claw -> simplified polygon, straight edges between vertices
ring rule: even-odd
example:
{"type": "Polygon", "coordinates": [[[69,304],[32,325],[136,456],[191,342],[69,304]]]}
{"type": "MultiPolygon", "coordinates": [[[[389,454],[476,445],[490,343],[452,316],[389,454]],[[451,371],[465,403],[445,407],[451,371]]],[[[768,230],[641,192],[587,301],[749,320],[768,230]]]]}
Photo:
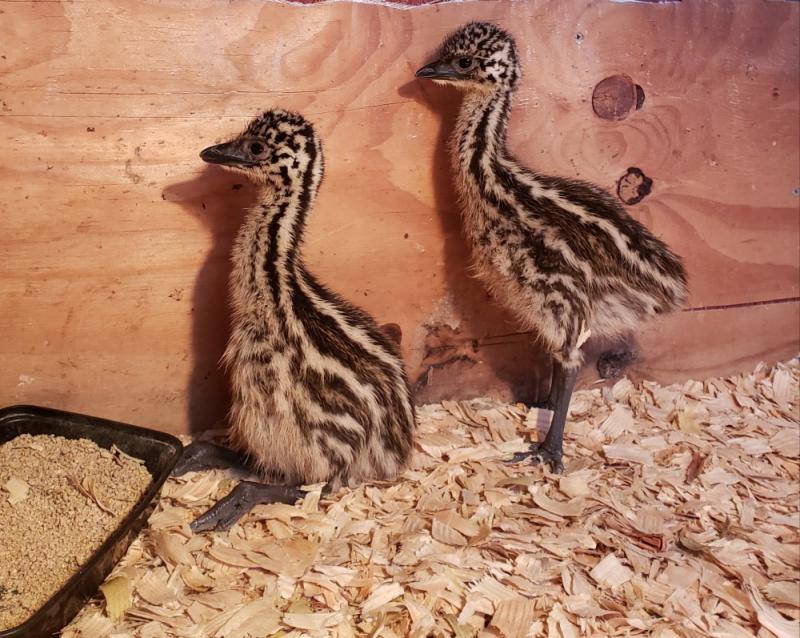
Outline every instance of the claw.
{"type": "Polygon", "coordinates": [[[513,456],[509,463],[518,463],[523,461],[531,457],[532,452],[516,452],[513,456]]]}
{"type": "Polygon", "coordinates": [[[556,474],[562,474],[564,471],[561,452],[555,452],[543,446],[539,443],[531,443],[527,452],[519,452],[515,453],[510,462],[517,463],[530,458],[532,464],[548,463],[551,467],[552,472],[556,474]]]}

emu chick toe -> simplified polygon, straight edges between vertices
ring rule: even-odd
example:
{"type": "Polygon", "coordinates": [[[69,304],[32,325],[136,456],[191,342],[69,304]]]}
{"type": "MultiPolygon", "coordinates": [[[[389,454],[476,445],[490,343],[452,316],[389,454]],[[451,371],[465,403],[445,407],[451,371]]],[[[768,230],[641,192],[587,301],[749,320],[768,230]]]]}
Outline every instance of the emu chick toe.
{"type": "Polygon", "coordinates": [[[250,481],[242,481],[227,495],[206,512],[198,517],[191,525],[191,529],[195,532],[216,531],[224,531],[229,529],[251,510],[255,505],[279,502],[289,504],[293,504],[304,497],[305,492],[293,486],[289,486],[262,484],[250,481]]]}
{"type": "Polygon", "coordinates": [[[218,468],[237,467],[246,467],[246,461],[240,454],[232,450],[206,442],[194,442],[184,448],[178,462],[171,473],[172,476],[180,476],[191,471],[198,471],[218,468]]]}
{"type": "Polygon", "coordinates": [[[564,472],[564,466],[562,460],[562,450],[556,451],[544,446],[542,443],[531,443],[527,452],[519,452],[514,454],[511,462],[517,463],[529,458],[533,464],[545,463],[549,463],[553,473],[560,474],[564,472]]]}

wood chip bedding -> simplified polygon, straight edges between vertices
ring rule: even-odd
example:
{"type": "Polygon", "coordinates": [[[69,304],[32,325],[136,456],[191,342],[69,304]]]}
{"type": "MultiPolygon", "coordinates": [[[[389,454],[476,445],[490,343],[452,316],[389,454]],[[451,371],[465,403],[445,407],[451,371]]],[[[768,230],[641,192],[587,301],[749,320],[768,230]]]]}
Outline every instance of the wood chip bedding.
{"type": "Polygon", "coordinates": [[[111,577],[129,579],[131,595],[126,615],[112,623],[101,600],[92,601],[64,633],[65,638],[116,638],[397,637],[454,636],[460,638],[549,636],[762,637],[797,638],[800,631],[800,515],[798,507],[800,439],[799,364],[796,360],[740,376],[663,387],[647,381],[636,387],[625,378],[612,387],[578,392],[572,402],[565,447],[566,474],[560,477],[532,464],[511,465],[503,461],[525,447],[523,438],[547,422],[547,413],[485,399],[425,406],[419,410],[418,446],[412,468],[397,483],[364,485],[321,500],[318,485],[299,506],[263,505],[228,533],[192,534],[187,523],[233,487],[232,474],[221,471],[191,474],[168,482],[150,522],[111,577]]]}

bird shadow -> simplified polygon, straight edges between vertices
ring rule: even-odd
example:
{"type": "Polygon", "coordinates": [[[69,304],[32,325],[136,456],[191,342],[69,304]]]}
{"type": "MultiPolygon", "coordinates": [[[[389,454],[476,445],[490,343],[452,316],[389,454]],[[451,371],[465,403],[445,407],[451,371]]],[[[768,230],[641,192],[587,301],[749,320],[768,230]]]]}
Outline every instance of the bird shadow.
{"type": "Polygon", "coordinates": [[[228,281],[231,269],[230,255],[237,230],[242,223],[245,209],[255,204],[257,194],[254,187],[240,178],[214,167],[205,167],[203,171],[193,179],[168,186],[162,193],[166,200],[176,202],[205,225],[211,236],[211,244],[195,280],[191,301],[191,345],[192,367],[187,389],[188,399],[188,417],[190,432],[194,434],[224,424],[230,405],[229,386],[220,362],[230,334],[230,313],[228,301],[228,281]]]}
{"type": "MultiPolygon", "coordinates": [[[[452,177],[448,143],[454,128],[461,99],[460,94],[451,88],[414,80],[401,86],[397,91],[402,97],[414,100],[441,118],[441,122],[431,163],[435,206],[438,211],[444,242],[445,279],[451,295],[454,315],[461,319],[460,335],[473,335],[471,359],[485,363],[496,380],[476,377],[473,388],[469,377],[474,375],[462,367],[454,366],[452,373],[460,377],[453,385],[453,398],[475,393],[485,394],[496,389],[497,380],[511,391],[511,399],[531,405],[545,399],[549,390],[552,365],[550,356],[544,349],[537,345],[533,336],[521,332],[515,319],[492,299],[483,285],[469,273],[471,258],[461,230],[461,221],[452,177]]],[[[418,401],[437,400],[451,397],[438,394],[431,396],[417,383],[418,401]]],[[[436,374],[441,376],[444,372],[437,370],[436,374]]],[[[462,341],[469,337],[461,336],[462,341]]]]}

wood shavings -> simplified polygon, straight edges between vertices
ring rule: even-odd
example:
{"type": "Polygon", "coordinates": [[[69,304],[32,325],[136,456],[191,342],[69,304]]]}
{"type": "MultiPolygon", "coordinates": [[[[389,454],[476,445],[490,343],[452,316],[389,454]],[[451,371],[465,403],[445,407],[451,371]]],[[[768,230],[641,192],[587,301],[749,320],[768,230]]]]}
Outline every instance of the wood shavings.
{"type": "Polygon", "coordinates": [[[285,613],[282,618],[282,623],[292,628],[319,631],[327,628],[336,626],[343,621],[343,615],[340,613],[285,613]]]}
{"type": "Polygon", "coordinates": [[[770,449],[778,451],[788,458],[796,458],[800,456],[800,430],[796,427],[787,427],[779,431],[770,439],[769,443],[770,449]]]}
{"type": "Polygon", "coordinates": [[[397,583],[388,583],[377,587],[372,593],[362,604],[362,612],[366,615],[370,615],[404,593],[403,587],[397,583]]]}
{"type": "Polygon", "coordinates": [[[491,621],[490,626],[496,628],[500,633],[508,638],[526,638],[535,618],[535,609],[533,601],[518,596],[517,598],[503,600],[498,603],[491,621]]]}
{"type": "MultiPolygon", "coordinates": [[[[664,387],[622,379],[609,388],[577,392],[572,400],[564,450],[568,474],[557,477],[539,466],[506,463],[550,416],[548,412],[481,399],[420,407],[417,452],[410,468],[398,482],[366,484],[325,496],[313,487],[310,498],[297,505],[261,505],[229,532],[193,535],[187,523],[232,488],[234,479],[223,472],[194,473],[168,481],[150,524],[113,575],[130,577],[134,593],[132,608],[101,638],[248,638],[273,635],[285,638],[570,637],[651,635],[660,638],[783,636],[800,616],[800,465],[798,461],[798,363],[794,361],[744,375],[664,387]]],[[[109,622],[93,601],[66,631],[63,638],[81,638],[79,623],[109,622]]]]}
{"type": "Polygon", "coordinates": [[[100,586],[100,590],[104,597],[106,602],[106,612],[110,620],[115,621],[119,621],[132,604],[131,595],[131,583],[125,576],[119,576],[108,580],[100,586]]]}
{"type": "Polygon", "coordinates": [[[683,432],[689,434],[698,435],[702,433],[699,425],[692,414],[686,410],[680,410],[677,414],[677,421],[679,429],[683,432]]]}
{"type": "Polygon", "coordinates": [[[265,600],[261,599],[245,604],[235,611],[218,630],[216,635],[222,638],[245,638],[259,636],[268,636],[281,629],[281,613],[265,600]]]}
{"type": "Polygon", "coordinates": [[[114,514],[113,510],[101,502],[101,501],[97,495],[93,479],[87,476],[81,479],[80,481],[72,475],[67,475],[67,479],[70,484],[82,494],[93,501],[101,511],[112,516],[114,514]]]}
{"type": "Polygon", "coordinates": [[[182,565],[191,564],[191,557],[182,540],[182,536],[178,534],[164,531],[153,535],[154,548],[156,555],[169,564],[174,565],[182,565]]]}
{"type": "Polygon", "coordinates": [[[746,590],[757,615],[758,620],[761,625],[773,633],[779,638],[797,638],[800,634],[800,622],[796,621],[790,621],[783,617],[765,601],[757,589],[751,582],[746,585],[746,590]]]}
{"type": "Polygon", "coordinates": [[[627,582],[631,579],[633,572],[619,561],[615,554],[609,553],[589,572],[593,579],[601,585],[613,588],[621,585],[627,582]]]}
{"type": "Polygon", "coordinates": [[[547,617],[547,638],[578,638],[579,634],[578,628],[573,624],[565,613],[560,603],[555,603],[547,617]]]}
{"type": "Polygon", "coordinates": [[[627,406],[621,405],[616,405],[613,409],[611,413],[606,419],[600,427],[600,431],[604,434],[607,440],[614,440],[622,434],[631,430],[633,426],[633,416],[631,411],[627,406]]]}
{"type": "Polygon", "coordinates": [[[615,444],[613,445],[603,445],[603,451],[606,457],[610,461],[625,461],[649,465],[653,462],[652,454],[646,450],[642,449],[639,445],[633,444],[615,444]]]}
{"type": "Polygon", "coordinates": [[[572,498],[589,495],[589,486],[586,480],[583,476],[576,474],[571,474],[573,475],[562,477],[559,481],[559,489],[567,496],[572,498]]]}
{"type": "Polygon", "coordinates": [[[102,615],[97,610],[90,613],[84,614],[77,621],[73,622],[71,631],[75,638],[108,638],[114,630],[114,623],[108,618],[102,615]]]}
{"type": "Polygon", "coordinates": [[[777,581],[769,583],[764,587],[764,592],[769,599],[774,602],[793,606],[800,609],[800,582],[777,581]]]}
{"type": "Polygon", "coordinates": [[[547,511],[562,517],[577,517],[583,512],[584,506],[584,500],[580,496],[567,501],[557,501],[547,496],[547,487],[533,488],[533,499],[535,504],[547,511]]]}
{"type": "Polygon", "coordinates": [[[702,471],[708,456],[701,454],[696,451],[692,451],[692,458],[686,470],[685,479],[685,483],[689,484],[693,482],[702,471]]]}
{"type": "Polygon", "coordinates": [[[147,572],[137,581],[136,588],[136,594],[145,601],[153,605],[167,605],[177,602],[178,598],[178,589],[173,585],[171,586],[165,573],[165,568],[161,567],[147,572]]]}

